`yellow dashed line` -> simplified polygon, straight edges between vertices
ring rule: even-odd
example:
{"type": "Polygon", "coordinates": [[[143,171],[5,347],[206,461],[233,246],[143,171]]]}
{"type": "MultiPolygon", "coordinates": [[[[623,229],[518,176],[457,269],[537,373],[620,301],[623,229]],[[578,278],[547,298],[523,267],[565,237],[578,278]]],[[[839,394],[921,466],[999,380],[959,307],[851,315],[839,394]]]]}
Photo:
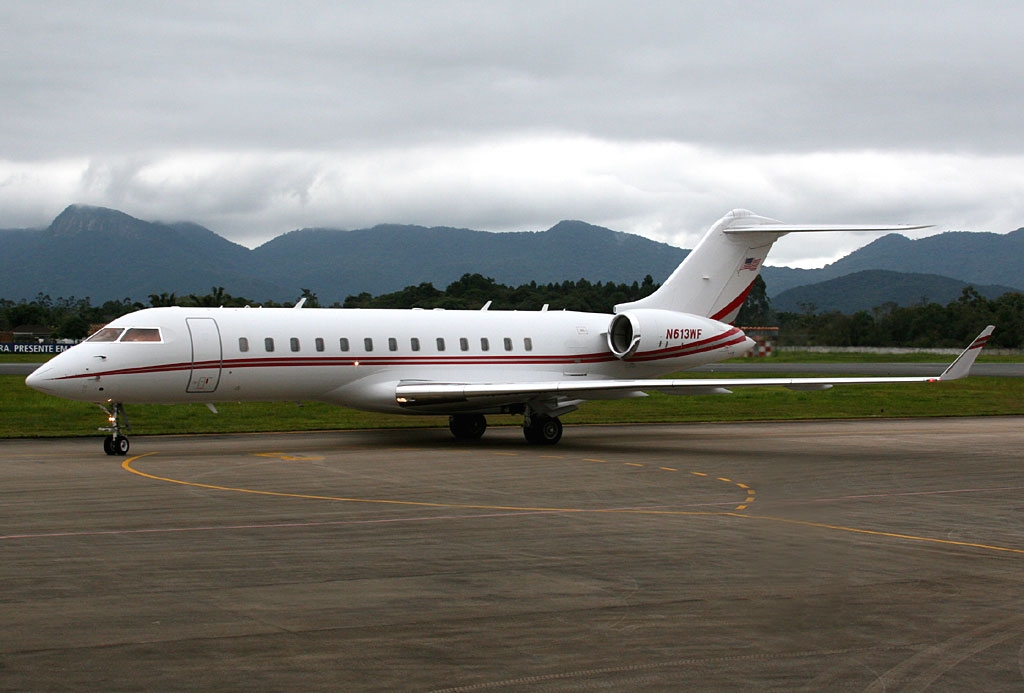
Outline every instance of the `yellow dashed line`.
{"type": "MultiPolygon", "coordinates": [[[[126,458],[121,465],[124,470],[144,478],[185,486],[221,491],[284,498],[402,506],[502,511],[568,513],[619,513],[632,511],[614,508],[610,509],[599,509],[487,505],[409,501],[390,499],[373,499],[327,496],[273,491],[216,485],[170,478],[151,474],[136,469],[131,465],[138,460],[157,453],[146,453],[138,456],[126,458]]],[[[729,513],[710,511],[661,511],[658,513],[685,516],[728,515],[729,513]]],[[[637,513],[650,513],[638,509],[637,513]]]]}
{"type": "Polygon", "coordinates": [[[953,546],[974,548],[1007,553],[1024,554],[1024,549],[1020,549],[993,545],[944,539],[876,530],[872,530],[792,519],[767,516],[747,515],[736,514],[734,517],[783,523],[836,531],[919,542],[953,546]]]}
{"type": "Polygon", "coordinates": [[[317,461],[325,459],[320,456],[289,455],[289,454],[277,452],[271,452],[267,453],[254,453],[255,456],[279,459],[287,461],[317,461]]]}
{"type": "MultiPolygon", "coordinates": [[[[310,495],[227,487],[189,482],[150,475],[136,470],[130,466],[130,462],[144,456],[128,459],[122,466],[127,470],[141,476],[157,480],[212,489],[282,497],[286,497],[353,502],[410,505],[429,507],[485,508],[511,510],[543,510],[550,511],[583,512],[583,510],[563,508],[526,508],[495,506],[483,506],[407,501],[400,501],[385,499],[365,499],[310,495]]],[[[279,459],[287,461],[317,461],[325,459],[320,456],[312,456],[294,455],[277,451],[253,454],[259,457],[279,459]]],[[[733,484],[748,492],[743,504],[735,507],[735,511],[746,510],[755,499],[753,490],[748,486],[725,477],[716,477],[720,481],[733,484]]],[[[520,457],[519,453],[511,452],[492,451],[493,456],[520,457]]],[[[643,468],[648,465],[635,462],[622,462],[626,467],[643,468]]],[[[582,462],[607,463],[606,459],[592,458],[582,458],[582,462]]],[[[565,456],[548,455],[539,457],[546,459],[565,459],[565,456]]],[[[691,471],[692,476],[708,477],[707,472],[691,471]]],[[[660,471],[679,471],[672,467],[661,466],[660,471]]]]}
{"type": "MultiPolygon", "coordinates": [[[[735,517],[747,520],[775,522],[833,531],[850,533],[908,541],[1024,555],[1024,549],[892,532],[865,529],[778,517],[753,515],[739,512],[748,509],[748,504],[755,501],[755,491],[748,486],[723,477],[717,477],[720,481],[733,484],[747,491],[747,499],[732,512],[637,509],[616,508],[610,509],[596,509],[458,504],[380,499],[350,498],[281,492],[223,486],[194,482],[148,474],[132,467],[133,462],[157,453],[148,453],[124,459],[121,466],[124,470],[144,478],[175,484],[221,491],[276,497],[358,503],[421,507],[533,512],[572,513],[616,513],[642,515],[735,517]]],[[[265,453],[258,456],[303,460],[323,458],[282,456],[282,453],[265,453]]],[[[706,472],[690,471],[691,476],[707,477],[706,472]]],[[[677,471],[669,467],[659,467],[665,471],[677,471]]],[[[638,463],[624,463],[631,466],[645,466],[638,463]]],[[[591,462],[605,462],[605,460],[586,459],[591,462]]],[[[514,453],[495,453],[516,457],[514,453]]]]}

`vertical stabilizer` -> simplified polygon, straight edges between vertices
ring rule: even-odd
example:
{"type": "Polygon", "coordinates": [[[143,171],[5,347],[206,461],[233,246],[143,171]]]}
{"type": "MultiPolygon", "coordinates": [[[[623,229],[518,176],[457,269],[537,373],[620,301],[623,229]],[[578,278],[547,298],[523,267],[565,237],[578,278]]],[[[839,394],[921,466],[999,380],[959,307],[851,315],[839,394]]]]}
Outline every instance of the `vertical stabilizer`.
{"type": "Polygon", "coordinates": [[[746,210],[733,210],[715,223],[690,253],[656,292],[638,301],[615,306],[616,313],[635,308],[655,308],[690,313],[726,322],[734,320],[762,266],[764,260],[773,243],[786,232],[781,222],[756,215],[746,210]],[[743,227],[744,233],[726,233],[731,227],[743,227]]]}
{"type": "Polygon", "coordinates": [[[730,212],[715,223],[659,289],[649,296],[634,302],[616,305],[615,312],[643,308],[661,309],[694,314],[729,323],[735,320],[774,242],[784,235],[794,232],[849,231],[903,231],[928,227],[924,225],[793,225],[757,215],[747,210],[738,209],[730,212]]]}

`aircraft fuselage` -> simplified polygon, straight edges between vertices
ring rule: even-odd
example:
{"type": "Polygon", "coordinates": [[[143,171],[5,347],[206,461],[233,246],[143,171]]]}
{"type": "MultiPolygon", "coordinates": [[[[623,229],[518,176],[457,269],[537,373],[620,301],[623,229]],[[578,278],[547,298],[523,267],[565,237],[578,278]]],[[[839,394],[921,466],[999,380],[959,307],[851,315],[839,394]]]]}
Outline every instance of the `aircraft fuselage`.
{"type": "MultiPolygon", "coordinates": [[[[31,386],[66,398],[90,402],[151,403],[286,400],[317,400],[371,411],[428,413],[398,405],[394,391],[399,382],[524,382],[636,378],[648,378],[736,356],[748,350],[752,342],[736,327],[698,316],[675,313],[674,326],[662,329],[651,347],[622,360],[610,350],[607,335],[613,315],[564,311],[500,311],[170,307],[146,309],[121,317],[88,340],[55,357],[31,377],[31,386]]],[[[433,406],[429,413],[444,413],[433,406]]]]}

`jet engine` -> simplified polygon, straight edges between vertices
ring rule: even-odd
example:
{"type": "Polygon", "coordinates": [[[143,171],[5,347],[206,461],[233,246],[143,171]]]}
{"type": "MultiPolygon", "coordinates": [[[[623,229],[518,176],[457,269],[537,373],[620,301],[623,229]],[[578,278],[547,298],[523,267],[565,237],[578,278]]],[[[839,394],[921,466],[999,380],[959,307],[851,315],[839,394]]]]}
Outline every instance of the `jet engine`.
{"type": "Polygon", "coordinates": [[[636,309],[614,315],[607,332],[607,342],[610,350],[619,360],[630,360],[639,352],[644,354],[664,350],[686,350],[687,346],[699,343],[711,345],[723,337],[737,335],[742,342],[743,334],[731,325],[696,315],[659,309],[636,309]]]}

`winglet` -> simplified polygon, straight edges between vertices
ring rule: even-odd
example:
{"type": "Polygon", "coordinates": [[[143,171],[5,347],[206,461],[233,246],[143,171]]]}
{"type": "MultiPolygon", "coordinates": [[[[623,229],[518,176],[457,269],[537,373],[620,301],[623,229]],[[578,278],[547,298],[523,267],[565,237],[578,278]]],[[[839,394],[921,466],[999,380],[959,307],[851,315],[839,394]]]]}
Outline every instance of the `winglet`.
{"type": "Polygon", "coordinates": [[[976,359],[988,341],[994,330],[994,326],[989,324],[981,333],[954,361],[942,374],[938,379],[943,381],[948,380],[956,380],[967,376],[976,359]]]}

